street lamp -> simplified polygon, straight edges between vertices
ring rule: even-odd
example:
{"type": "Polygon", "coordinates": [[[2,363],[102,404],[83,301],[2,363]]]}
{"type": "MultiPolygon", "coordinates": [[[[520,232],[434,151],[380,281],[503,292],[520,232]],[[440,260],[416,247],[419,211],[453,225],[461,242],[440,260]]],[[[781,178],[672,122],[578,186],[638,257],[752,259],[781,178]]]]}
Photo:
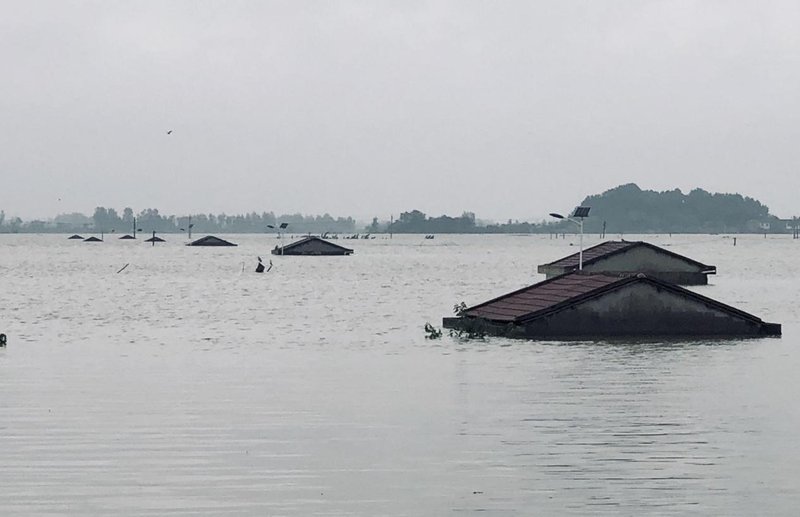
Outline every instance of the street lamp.
{"type": "MultiPolygon", "coordinates": [[[[195,224],[191,223],[187,226],[188,230],[188,239],[191,240],[191,235],[192,229],[194,225],[195,224]]],[[[180,231],[184,232],[187,229],[183,228],[180,228],[180,231]]],[[[188,219],[191,220],[191,218],[188,219]]]]}
{"type": "Polygon", "coordinates": [[[550,213],[549,216],[559,219],[566,219],[578,225],[580,231],[579,250],[579,271],[582,271],[583,259],[583,219],[588,216],[591,207],[579,206],[576,207],[571,216],[566,217],[557,213],[550,213]]]}
{"type": "Polygon", "coordinates": [[[267,227],[273,229],[278,229],[278,231],[281,247],[281,255],[283,255],[283,235],[282,230],[284,230],[288,227],[288,223],[284,222],[283,222],[279,224],[277,228],[274,225],[268,224],[267,227]]]}

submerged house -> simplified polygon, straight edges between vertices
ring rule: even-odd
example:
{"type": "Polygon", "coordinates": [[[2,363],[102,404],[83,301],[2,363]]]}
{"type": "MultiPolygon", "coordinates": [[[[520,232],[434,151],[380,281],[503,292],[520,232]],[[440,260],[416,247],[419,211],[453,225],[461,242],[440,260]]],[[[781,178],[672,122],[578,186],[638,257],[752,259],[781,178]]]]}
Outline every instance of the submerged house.
{"type": "MultiPolygon", "coordinates": [[[[708,275],[716,273],[716,267],[702,263],[646,242],[638,241],[608,241],[589,248],[583,251],[583,271],[594,273],[626,274],[641,273],[680,285],[707,285],[708,275]]],[[[538,272],[546,275],[546,279],[579,270],[579,252],[553,262],[538,266],[538,272]]]]}
{"type": "Polygon", "coordinates": [[[189,243],[185,245],[190,246],[237,246],[237,244],[222,239],[215,236],[206,236],[189,243]]]}
{"type": "Polygon", "coordinates": [[[73,236],[68,237],[68,240],[81,240],[85,239],[80,235],[76,234],[71,235],[73,236]]]}
{"type": "Polygon", "coordinates": [[[272,255],[315,256],[326,256],[351,255],[353,250],[325,240],[319,237],[313,236],[309,236],[283,247],[276,246],[272,251],[272,255]]]}
{"type": "Polygon", "coordinates": [[[575,338],[580,339],[617,337],[702,336],[735,337],[781,335],[781,324],[763,322],[760,318],[668,282],[642,273],[626,276],[586,272],[567,274],[546,280],[463,310],[458,317],[444,318],[444,328],[461,329],[480,328],[488,334],[524,338],[575,338]]]}
{"type": "Polygon", "coordinates": [[[94,236],[91,236],[83,240],[83,242],[103,242],[103,240],[99,238],[94,236]]]}

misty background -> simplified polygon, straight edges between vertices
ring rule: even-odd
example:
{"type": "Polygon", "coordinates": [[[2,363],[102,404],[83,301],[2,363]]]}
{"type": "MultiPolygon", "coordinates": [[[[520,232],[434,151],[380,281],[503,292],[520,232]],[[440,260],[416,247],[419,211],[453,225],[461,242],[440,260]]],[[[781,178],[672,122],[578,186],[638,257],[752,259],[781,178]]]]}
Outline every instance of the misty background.
{"type": "Polygon", "coordinates": [[[761,201],[783,218],[796,214],[800,158],[800,4],[794,1],[734,2],[710,1],[438,2],[291,2],[219,1],[152,2],[0,1],[0,58],[4,72],[0,87],[0,207],[9,217],[46,218],[71,211],[91,214],[95,207],[157,207],[164,213],[328,213],[367,221],[416,208],[431,215],[473,212],[482,218],[539,220],[552,211],[566,211],[587,196],[630,181],[653,190],[702,188],[714,192],[738,192],[761,201]]]}

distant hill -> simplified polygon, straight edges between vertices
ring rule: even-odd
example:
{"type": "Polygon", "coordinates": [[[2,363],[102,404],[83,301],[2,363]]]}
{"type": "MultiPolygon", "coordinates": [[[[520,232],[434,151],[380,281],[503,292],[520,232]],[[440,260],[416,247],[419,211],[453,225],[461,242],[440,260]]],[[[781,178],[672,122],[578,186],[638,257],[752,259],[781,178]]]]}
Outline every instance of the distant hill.
{"type": "Polygon", "coordinates": [[[661,192],[640,189],[636,184],[630,183],[606,191],[601,194],[586,197],[580,205],[591,207],[591,212],[585,223],[585,231],[594,232],[600,231],[605,221],[608,233],[712,233],[759,232],[768,224],[774,231],[779,225],[779,219],[769,214],[768,207],[755,199],[737,194],[710,193],[698,188],[684,195],[679,189],[661,192]]]}
{"type": "MultiPolygon", "coordinates": [[[[640,189],[636,184],[631,183],[608,190],[600,194],[588,196],[579,204],[591,207],[590,216],[585,219],[584,232],[600,233],[605,222],[606,234],[657,233],[736,233],[787,232],[786,223],[771,215],[767,206],[752,198],[736,194],[711,193],[699,188],[685,194],[678,189],[661,192],[640,189]]],[[[510,220],[506,223],[478,224],[474,213],[466,212],[460,217],[441,216],[433,218],[418,210],[403,213],[390,224],[379,223],[376,217],[365,230],[372,233],[391,231],[395,233],[534,233],[573,232],[577,229],[571,222],[553,220],[537,224],[510,220]]]]}

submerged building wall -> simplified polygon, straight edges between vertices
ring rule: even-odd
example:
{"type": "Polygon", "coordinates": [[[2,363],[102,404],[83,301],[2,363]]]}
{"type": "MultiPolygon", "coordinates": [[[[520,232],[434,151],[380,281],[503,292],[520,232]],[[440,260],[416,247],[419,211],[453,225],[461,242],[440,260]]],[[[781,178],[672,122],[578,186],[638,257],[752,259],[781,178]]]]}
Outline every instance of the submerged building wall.
{"type": "Polygon", "coordinates": [[[762,328],[755,322],[646,282],[637,282],[550,315],[538,318],[524,325],[525,335],[529,337],[572,336],[600,336],[695,335],[759,335],[762,328]]]}

